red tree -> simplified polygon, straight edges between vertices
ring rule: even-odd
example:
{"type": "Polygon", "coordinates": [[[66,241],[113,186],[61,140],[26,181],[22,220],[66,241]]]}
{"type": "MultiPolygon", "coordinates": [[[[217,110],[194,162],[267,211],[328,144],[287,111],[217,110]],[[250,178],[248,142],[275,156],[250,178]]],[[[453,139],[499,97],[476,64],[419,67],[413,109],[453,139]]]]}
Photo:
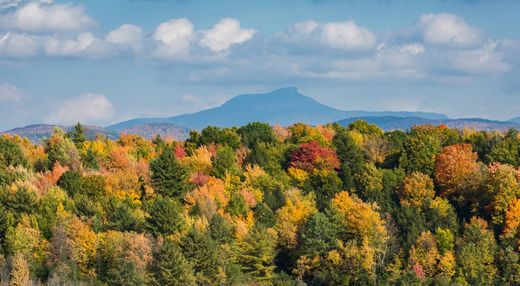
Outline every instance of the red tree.
{"type": "Polygon", "coordinates": [[[311,141],[311,142],[303,144],[291,154],[291,167],[302,169],[307,171],[311,171],[314,169],[335,169],[339,168],[340,163],[338,158],[334,149],[322,146],[315,141],[311,141]]]}

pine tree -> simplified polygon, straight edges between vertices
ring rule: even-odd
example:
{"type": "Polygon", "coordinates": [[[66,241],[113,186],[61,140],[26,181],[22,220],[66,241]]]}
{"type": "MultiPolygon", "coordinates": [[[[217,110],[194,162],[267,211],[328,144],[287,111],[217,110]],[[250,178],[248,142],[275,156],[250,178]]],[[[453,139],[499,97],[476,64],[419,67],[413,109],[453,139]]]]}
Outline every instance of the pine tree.
{"type": "Polygon", "coordinates": [[[153,187],[157,193],[166,197],[176,198],[180,198],[190,189],[190,185],[187,180],[188,172],[177,160],[171,148],[165,148],[159,157],[150,163],[150,168],[152,172],[151,178],[153,187]]]}
{"type": "Polygon", "coordinates": [[[67,135],[74,143],[78,148],[83,142],[84,142],[87,140],[85,132],[85,128],[78,122],[73,128],[73,130],[69,131],[67,134],[67,135]]]}
{"type": "Polygon", "coordinates": [[[270,233],[265,228],[257,227],[250,231],[250,232],[243,240],[238,243],[238,260],[240,263],[243,272],[252,276],[255,280],[262,283],[268,283],[273,278],[274,264],[276,241],[270,233]]]}
{"type": "Polygon", "coordinates": [[[165,242],[157,252],[155,255],[154,263],[152,267],[156,284],[161,285],[175,286],[180,285],[195,285],[195,277],[193,273],[192,267],[186,259],[178,246],[175,245],[170,242],[165,242]]]}
{"type": "Polygon", "coordinates": [[[153,234],[156,235],[163,234],[167,235],[172,234],[180,230],[184,227],[185,223],[182,217],[182,209],[177,201],[159,196],[149,205],[148,210],[150,215],[147,219],[148,227],[153,234]]]}

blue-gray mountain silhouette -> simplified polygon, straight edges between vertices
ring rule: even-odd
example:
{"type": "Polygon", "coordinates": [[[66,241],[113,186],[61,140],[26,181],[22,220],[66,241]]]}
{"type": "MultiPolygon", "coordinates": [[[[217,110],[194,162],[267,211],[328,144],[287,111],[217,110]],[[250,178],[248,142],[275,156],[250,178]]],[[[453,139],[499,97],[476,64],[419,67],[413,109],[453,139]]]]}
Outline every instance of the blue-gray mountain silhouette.
{"type": "Polygon", "coordinates": [[[266,122],[272,124],[289,125],[299,121],[310,124],[324,124],[351,117],[381,116],[408,117],[417,117],[429,119],[448,119],[445,115],[437,113],[417,112],[383,112],[349,111],[339,110],[323,104],[298,92],[294,86],[275,90],[271,92],[262,94],[245,94],[234,97],[220,106],[190,114],[186,114],[167,118],[140,118],[119,123],[108,127],[108,129],[118,131],[136,125],[152,123],[168,123],[193,129],[201,129],[210,125],[223,127],[240,126],[256,121],[266,122]]]}

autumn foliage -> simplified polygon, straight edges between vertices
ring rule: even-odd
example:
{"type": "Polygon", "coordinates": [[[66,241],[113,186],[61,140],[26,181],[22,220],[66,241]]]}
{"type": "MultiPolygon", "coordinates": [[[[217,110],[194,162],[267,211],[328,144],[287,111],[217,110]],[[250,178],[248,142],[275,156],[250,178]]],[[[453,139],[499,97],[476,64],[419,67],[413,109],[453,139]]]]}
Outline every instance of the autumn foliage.
{"type": "Polygon", "coordinates": [[[516,131],[494,132],[459,131],[443,126],[417,126],[408,132],[397,131],[385,132],[375,125],[358,121],[345,127],[335,124],[315,127],[300,123],[285,127],[256,122],[233,128],[209,127],[193,132],[185,142],[157,137],[152,140],[131,134],[121,134],[117,141],[102,137],[88,138],[79,123],[69,134],[58,129],[47,139],[37,143],[12,135],[0,135],[0,284],[13,285],[520,285],[520,138],[516,131]]]}

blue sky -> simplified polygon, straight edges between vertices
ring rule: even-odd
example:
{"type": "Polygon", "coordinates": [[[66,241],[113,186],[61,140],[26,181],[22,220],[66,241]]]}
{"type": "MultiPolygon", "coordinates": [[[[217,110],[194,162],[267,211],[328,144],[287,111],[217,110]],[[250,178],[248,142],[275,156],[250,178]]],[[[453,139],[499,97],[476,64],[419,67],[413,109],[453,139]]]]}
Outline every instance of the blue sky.
{"type": "Polygon", "coordinates": [[[442,112],[451,117],[482,117],[494,119],[508,119],[520,115],[520,21],[518,17],[520,1],[508,0],[437,0],[400,0],[348,1],[320,0],[252,1],[126,0],[54,1],[0,0],[0,130],[36,123],[71,124],[78,121],[91,124],[106,125],[134,117],[178,115],[218,105],[236,94],[268,91],[279,87],[296,86],[303,93],[331,106],[347,110],[398,110],[442,112]]]}

